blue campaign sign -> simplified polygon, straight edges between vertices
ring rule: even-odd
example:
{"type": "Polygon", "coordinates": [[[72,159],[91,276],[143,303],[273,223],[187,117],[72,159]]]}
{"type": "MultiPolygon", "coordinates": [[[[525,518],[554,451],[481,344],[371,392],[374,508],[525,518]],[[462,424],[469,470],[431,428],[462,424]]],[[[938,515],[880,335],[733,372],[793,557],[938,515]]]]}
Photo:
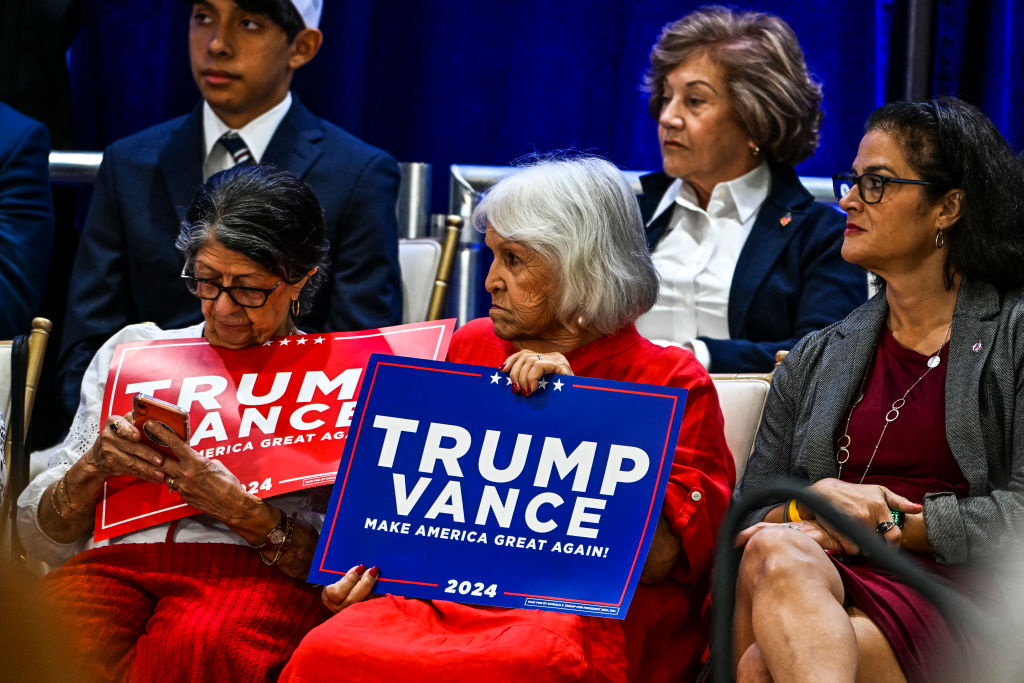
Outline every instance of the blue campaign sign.
{"type": "Polygon", "coordinates": [[[659,516],[687,395],[682,389],[555,375],[545,378],[546,387],[529,397],[513,394],[508,376],[489,368],[373,354],[368,365],[309,579],[316,583],[334,583],[351,567],[361,563],[380,566],[379,592],[496,606],[534,608],[624,619],[641,572],[659,516]]]}

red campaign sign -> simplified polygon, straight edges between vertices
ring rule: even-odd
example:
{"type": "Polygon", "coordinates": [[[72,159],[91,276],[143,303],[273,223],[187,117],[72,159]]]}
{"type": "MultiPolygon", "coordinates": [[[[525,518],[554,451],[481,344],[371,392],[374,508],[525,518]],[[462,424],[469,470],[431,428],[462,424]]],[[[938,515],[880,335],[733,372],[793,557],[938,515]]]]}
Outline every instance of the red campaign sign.
{"type": "MultiPolygon", "coordinates": [[[[263,345],[237,350],[213,347],[203,339],[169,339],[121,344],[115,349],[104,396],[105,415],[124,415],[131,412],[133,395],[139,391],[178,405],[189,414],[191,447],[206,458],[218,457],[255,496],[270,497],[334,482],[367,360],[375,353],[443,361],[454,329],[454,320],[442,320],[355,332],[300,335],[274,338],[263,345]]],[[[199,513],[166,487],[126,476],[107,480],[96,516],[95,540],[102,540],[199,513]]]]}

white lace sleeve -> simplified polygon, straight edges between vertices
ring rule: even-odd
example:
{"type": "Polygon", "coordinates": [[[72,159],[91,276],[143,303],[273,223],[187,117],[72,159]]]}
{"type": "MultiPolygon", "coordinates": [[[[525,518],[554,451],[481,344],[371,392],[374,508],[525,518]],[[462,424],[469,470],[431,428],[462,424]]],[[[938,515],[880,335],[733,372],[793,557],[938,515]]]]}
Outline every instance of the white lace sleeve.
{"type": "Polygon", "coordinates": [[[17,521],[20,538],[26,549],[31,555],[52,565],[59,565],[85,548],[90,534],[72,543],[62,544],[53,540],[40,529],[37,522],[37,512],[44,491],[67,472],[92,446],[97,437],[103,419],[102,404],[107,376],[115,348],[118,344],[154,338],[162,332],[157,326],[147,323],[124,328],[104,343],[90,363],[83,377],[79,406],[65,441],[48,450],[48,468],[29,484],[18,499],[17,521]]]}

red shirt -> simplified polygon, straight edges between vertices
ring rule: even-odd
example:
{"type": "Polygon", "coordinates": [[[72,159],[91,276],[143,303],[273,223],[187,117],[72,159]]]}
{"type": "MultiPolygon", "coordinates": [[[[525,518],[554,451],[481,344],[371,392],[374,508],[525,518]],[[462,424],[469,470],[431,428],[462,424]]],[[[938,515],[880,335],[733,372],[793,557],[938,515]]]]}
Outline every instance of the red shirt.
{"type": "MultiPolygon", "coordinates": [[[[659,347],[641,336],[633,325],[565,354],[574,375],[688,389],[685,412],[664,503],[663,512],[682,542],[683,556],[668,579],[653,585],[639,584],[623,626],[630,681],[678,680],[695,664],[707,644],[709,579],[718,529],[730,500],[736,477],[734,461],[725,442],[723,418],[714,386],[707,372],[691,353],[677,347],[659,347]]],[[[490,318],[480,318],[467,324],[454,333],[447,360],[463,363],[496,367],[517,350],[512,344],[495,336],[490,318]]],[[[586,629],[590,623],[608,620],[589,617],[577,617],[586,629]]]]}
{"type": "MultiPolygon", "coordinates": [[[[325,671],[342,671],[349,680],[516,681],[664,681],[691,678],[708,641],[710,574],[717,531],[729,503],[735,480],[735,465],[726,444],[718,398],[709,375],[690,353],[678,348],[663,348],[645,340],[632,325],[566,354],[574,375],[685,388],[688,392],[681,432],[668,484],[663,511],[682,543],[683,554],[667,578],[654,585],[639,584],[625,621],[534,610],[494,608],[439,601],[415,600],[390,596],[359,603],[340,612],[306,637],[282,676],[281,681],[315,680],[325,671]]],[[[458,330],[451,341],[448,361],[496,367],[517,349],[495,336],[490,319],[476,319],[458,330]]]]}

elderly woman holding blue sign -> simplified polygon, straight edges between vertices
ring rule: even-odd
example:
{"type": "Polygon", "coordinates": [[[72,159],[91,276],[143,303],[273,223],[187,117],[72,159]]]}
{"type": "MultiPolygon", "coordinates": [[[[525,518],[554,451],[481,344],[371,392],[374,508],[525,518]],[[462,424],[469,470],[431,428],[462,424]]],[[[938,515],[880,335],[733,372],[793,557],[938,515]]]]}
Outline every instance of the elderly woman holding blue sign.
{"type": "MultiPolygon", "coordinates": [[[[495,367],[508,374],[512,390],[527,396],[552,389],[546,376],[561,374],[679,387],[688,390],[683,424],[674,454],[667,491],[641,581],[624,621],[548,611],[510,609],[388,596],[350,606],[306,636],[283,675],[288,680],[316,679],[323,670],[336,666],[352,679],[481,680],[584,680],[588,681],[677,680],[692,672],[707,644],[705,611],[715,535],[729,500],[736,471],[724,437],[722,415],[711,379],[688,350],[658,347],[638,335],[633,321],[654,303],[658,285],[635,198],[620,172],[608,162],[593,158],[538,162],[497,183],[477,208],[473,220],[495,257],[484,284],[493,299],[489,318],[470,322],[454,334],[449,361],[495,367]]],[[[352,574],[328,589],[334,607],[358,601],[363,593],[352,574]]]]}
{"type": "Polygon", "coordinates": [[[124,680],[259,680],[280,668],[303,633],[327,616],[318,593],[303,582],[315,549],[322,512],[317,512],[309,493],[285,494],[268,503],[251,494],[219,460],[202,457],[161,423],[147,422],[144,435],[128,416],[107,416],[102,401],[114,350],[118,343],[144,340],[205,338],[211,346],[235,350],[261,344],[276,336],[296,334],[290,313],[313,292],[327,248],[321,207],[310,189],[294,175],[271,168],[247,165],[214,175],[203,187],[186,216],[176,245],[185,257],[184,286],[201,301],[204,323],[181,329],[163,330],[150,323],[128,326],[104,344],[86,371],[80,407],[67,439],[54,453],[50,467],[28,486],[19,501],[19,532],[31,554],[60,567],[45,578],[44,588],[68,616],[75,632],[89,634],[88,678],[124,680]],[[89,536],[107,480],[126,476],[166,486],[203,514],[97,542],[89,536]],[[149,445],[153,436],[169,444],[171,455],[162,455],[149,445]]]}

